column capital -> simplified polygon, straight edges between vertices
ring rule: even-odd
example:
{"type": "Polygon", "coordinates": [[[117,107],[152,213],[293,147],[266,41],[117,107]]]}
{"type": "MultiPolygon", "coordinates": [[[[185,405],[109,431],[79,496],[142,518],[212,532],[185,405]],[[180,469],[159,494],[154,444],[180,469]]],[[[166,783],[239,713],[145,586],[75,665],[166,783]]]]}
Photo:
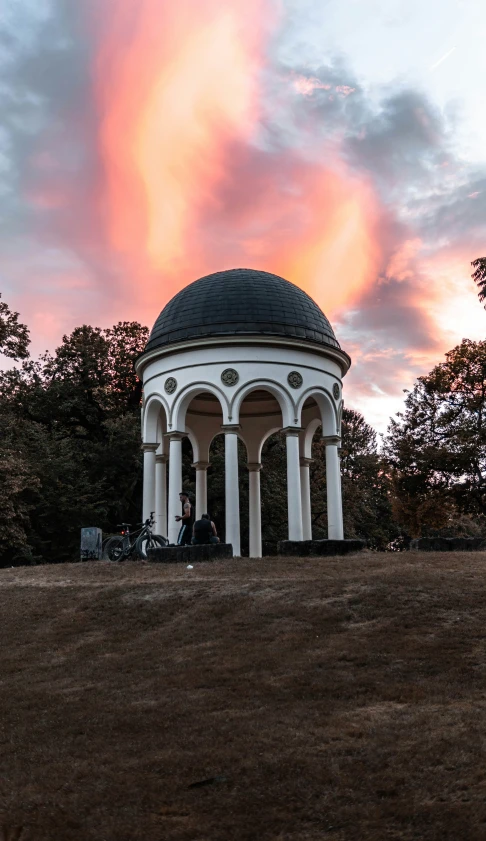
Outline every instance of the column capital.
{"type": "Polygon", "coordinates": [[[193,462],[191,466],[197,470],[195,471],[203,471],[207,470],[210,465],[210,463],[206,461],[200,461],[196,462],[193,462]]]}
{"type": "Polygon", "coordinates": [[[288,426],[279,430],[287,436],[297,436],[303,431],[303,427],[299,427],[288,426]]]}
{"type": "Polygon", "coordinates": [[[231,434],[229,433],[237,434],[239,430],[240,432],[241,426],[242,425],[238,424],[222,424],[220,428],[222,432],[226,434],[231,434]]]}
{"type": "Polygon", "coordinates": [[[341,437],[337,435],[333,435],[329,436],[322,436],[322,440],[323,440],[326,446],[334,446],[339,447],[341,444],[341,437]]]}
{"type": "Polygon", "coordinates": [[[258,462],[250,462],[246,465],[249,472],[260,472],[261,468],[262,468],[262,464],[258,462]]]}
{"type": "Polygon", "coordinates": [[[186,438],[187,433],[182,431],[176,430],[168,432],[167,432],[163,434],[163,437],[168,438],[170,442],[171,441],[173,440],[175,441],[182,440],[185,436],[186,438]]]}
{"type": "Polygon", "coordinates": [[[157,454],[156,457],[156,463],[161,464],[165,464],[169,461],[169,456],[166,454],[157,454]]]}
{"type": "Polygon", "coordinates": [[[141,445],[141,448],[144,453],[147,452],[153,452],[155,453],[159,445],[158,443],[143,442],[141,445]]]}
{"type": "Polygon", "coordinates": [[[314,462],[314,458],[300,457],[300,466],[308,466],[314,462]]]}

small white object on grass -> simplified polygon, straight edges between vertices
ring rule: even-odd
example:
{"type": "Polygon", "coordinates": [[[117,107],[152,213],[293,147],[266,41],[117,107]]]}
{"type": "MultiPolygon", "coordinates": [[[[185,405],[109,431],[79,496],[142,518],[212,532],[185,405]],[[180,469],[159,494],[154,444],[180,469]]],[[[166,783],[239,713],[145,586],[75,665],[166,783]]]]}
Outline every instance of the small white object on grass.
{"type": "Polygon", "coordinates": [[[193,569],[193,565],[189,565],[188,564],[187,569],[193,569]]]}

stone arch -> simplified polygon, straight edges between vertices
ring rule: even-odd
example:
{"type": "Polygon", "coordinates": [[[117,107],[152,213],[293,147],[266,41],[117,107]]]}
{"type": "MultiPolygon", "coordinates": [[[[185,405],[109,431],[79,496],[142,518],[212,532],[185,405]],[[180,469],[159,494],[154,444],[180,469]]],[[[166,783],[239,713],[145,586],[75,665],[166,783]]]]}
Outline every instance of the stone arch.
{"type": "Polygon", "coordinates": [[[307,459],[312,459],[312,444],[315,433],[318,427],[322,425],[322,418],[313,418],[308,424],[301,436],[301,456],[307,459]]]}
{"type": "Polygon", "coordinates": [[[169,429],[184,431],[185,427],[186,412],[193,398],[204,392],[209,392],[217,398],[221,406],[223,421],[225,424],[229,422],[229,407],[227,399],[223,392],[218,388],[209,382],[202,382],[198,383],[193,383],[185,387],[178,395],[174,403],[169,420],[169,429]]]}
{"type": "Polygon", "coordinates": [[[193,453],[193,462],[198,462],[200,457],[199,447],[199,443],[198,439],[196,435],[190,428],[186,426],[185,431],[191,445],[193,453]]]}
{"type": "Polygon", "coordinates": [[[148,443],[161,443],[160,435],[167,426],[169,411],[167,403],[162,395],[155,393],[148,398],[143,409],[142,424],[142,441],[148,443]]]}
{"type": "Polygon", "coordinates": [[[300,397],[297,416],[300,422],[304,403],[309,397],[313,398],[318,405],[321,417],[322,429],[323,436],[331,436],[340,435],[340,425],[338,409],[330,393],[325,388],[319,387],[309,387],[300,397]]]}
{"type": "MultiPolygon", "coordinates": [[[[211,447],[215,439],[220,435],[224,435],[224,431],[220,428],[213,433],[209,441],[208,450],[211,447]]],[[[236,430],[237,437],[242,443],[248,451],[248,446],[247,441],[245,437],[240,430],[236,430]]]]}
{"type": "Polygon", "coordinates": [[[279,404],[281,410],[282,416],[283,427],[291,426],[295,425],[297,416],[297,408],[292,398],[285,388],[282,387],[280,383],[265,379],[256,379],[245,384],[234,394],[230,408],[231,423],[239,423],[241,405],[246,397],[253,391],[260,390],[266,390],[276,399],[279,404]]]}

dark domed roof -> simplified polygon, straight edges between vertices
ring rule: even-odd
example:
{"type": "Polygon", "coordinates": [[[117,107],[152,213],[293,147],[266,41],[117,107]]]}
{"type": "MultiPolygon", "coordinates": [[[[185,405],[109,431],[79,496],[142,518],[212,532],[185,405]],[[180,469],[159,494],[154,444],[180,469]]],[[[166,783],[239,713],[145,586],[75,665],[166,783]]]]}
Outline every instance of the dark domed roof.
{"type": "Polygon", "coordinates": [[[281,277],[262,271],[247,269],[232,269],[211,274],[195,281],[180,291],[165,307],[156,321],[149,338],[145,351],[191,339],[230,335],[266,335],[295,338],[336,348],[340,347],[335,337],[330,323],[317,305],[303,290],[281,277]]]}

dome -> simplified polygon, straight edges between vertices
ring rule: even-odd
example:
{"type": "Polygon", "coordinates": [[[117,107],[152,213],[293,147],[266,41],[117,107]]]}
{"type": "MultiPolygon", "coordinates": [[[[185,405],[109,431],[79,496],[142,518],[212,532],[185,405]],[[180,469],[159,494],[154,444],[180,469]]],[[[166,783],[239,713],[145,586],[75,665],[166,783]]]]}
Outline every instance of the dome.
{"type": "Polygon", "coordinates": [[[177,293],[164,308],[157,319],[150,335],[145,351],[192,339],[241,335],[254,336],[276,336],[302,340],[339,349],[339,345],[328,320],[312,298],[294,284],[276,275],[263,271],[239,268],[210,274],[195,281],[177,293]]]}

